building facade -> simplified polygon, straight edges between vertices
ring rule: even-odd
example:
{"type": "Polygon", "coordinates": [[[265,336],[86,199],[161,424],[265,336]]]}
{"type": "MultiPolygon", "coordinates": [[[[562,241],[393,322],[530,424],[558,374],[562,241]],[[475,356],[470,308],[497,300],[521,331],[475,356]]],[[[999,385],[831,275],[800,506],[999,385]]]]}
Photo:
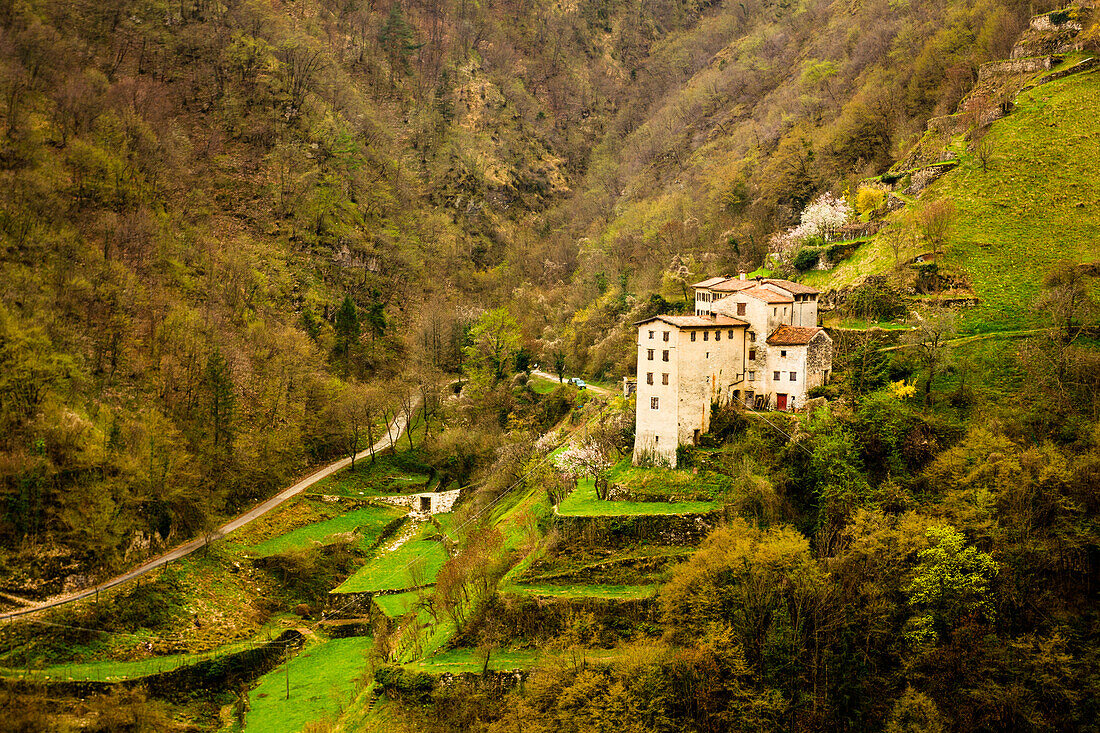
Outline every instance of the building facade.
{"type": "Polygon", "coordinates": [[[695,316],[655,316],[638,323],[636,430],[633,462],[676,465],[676,450],[680,444],[695,444],[709,428],[712,405],[736,402],[751,410],[794,410],[806,403],[808,391],[827,382],[832,368],[832,339],[817,324],[817,289],[780,279],[746,279],[743,274],[738,278],[712,278],[695,284],[695,316]]]}

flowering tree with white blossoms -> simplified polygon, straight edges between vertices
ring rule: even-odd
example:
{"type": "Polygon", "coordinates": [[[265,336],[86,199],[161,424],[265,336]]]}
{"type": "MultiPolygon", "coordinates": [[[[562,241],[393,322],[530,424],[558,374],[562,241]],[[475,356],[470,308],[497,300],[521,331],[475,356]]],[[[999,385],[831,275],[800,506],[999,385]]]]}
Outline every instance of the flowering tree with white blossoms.
{"type": "Polygon", "coordinates": [[[830,231],[848,222],[853,217],[853,210],[844,198],[838,198],[830,193],[825,193],[805,208],[801,214],[801,223],[796,227],[774,234],[769,241],[769,251],[780,253],[792,252],[808,242],[818,237],[824,238],[830,231]]]}
{"type": "Polygon", "coordinates": [[[789,231],[789,236],[794,239],[803,241],[816,237],[824,237],[831,231],[847,223],[852,216],[853,210],[846,200],[827,192],[819,197],[804,209],[801,215],[801,224],[789,231]]]}
{"type": "Polygon", "coordinates": [[[572,445],[564,451],[556,456],[554,461],[560,470],[576,479],[583,477],[591,476],[594,480],[599,498],[604,499],[606,494],[606,490],[601,494],[600,489],[602,473],[612,466],[612,462],[605,453],[595,443],[589,442],[581,445],[572,445]]]}

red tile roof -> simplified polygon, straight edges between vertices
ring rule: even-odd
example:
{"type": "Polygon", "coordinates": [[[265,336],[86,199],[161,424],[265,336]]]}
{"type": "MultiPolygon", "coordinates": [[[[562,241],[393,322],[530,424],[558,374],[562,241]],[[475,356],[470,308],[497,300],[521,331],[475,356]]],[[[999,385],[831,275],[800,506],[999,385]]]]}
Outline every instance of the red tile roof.
{"type": "Polygon", "coordinates": [[[731,278],[711,287],[711,290],[719,292],[735,292],[752,287],[757,284],[754,280],[743,280],[731,278]]]}
{"type": "Polygon", "coordinates": [[[816,336],[824,330],[820,328],[814,328],[798,327],[787,325],[781,326],[767,338],[766,343],[770,345],[785,345],[789,346],[802,345],[806,345],[816,336]]]}
{"type": "Polygon", "coordinates": [[[772,284],[781,288],[793,294],[820,294],[819,290],[810,286],[782,279],[769,278],[763,281],[772,284]]]}
{"type": "Polygon", "coordinates": [[[682,328],[705,328],[728,327],[746,327],[750,325],[744,321],[726,316],[709,317],[705,316],[681,315],[658,315],[635,322],[635,325],[641,325],[656,320],[682,328]]]}
{"type": "Polygon", "coordinates": [[[782,294],[770,289],[758,286],[755,286],[738,291],[742,294],[770,303],[793,303],[793,296],[782,294]]]}
{"type": "Polygon", "coordinates": [[[720,277],[713,277],[692,285],[693,288],[710,288],[729,279],[728,277],[722,276],[720,277]]]}

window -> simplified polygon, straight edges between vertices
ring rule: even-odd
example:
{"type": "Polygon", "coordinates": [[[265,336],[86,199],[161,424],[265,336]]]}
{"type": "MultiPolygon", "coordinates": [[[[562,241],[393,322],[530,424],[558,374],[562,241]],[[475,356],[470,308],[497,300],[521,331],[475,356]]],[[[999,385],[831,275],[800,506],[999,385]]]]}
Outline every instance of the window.
{"type": "Polygon", "coordinates": [[[662,384],[664,385],[668,385],[669,383],[669,374],[667,373],[662,373],[662,384]]]}
{"type": "Polygon", "coordinates": [[[746,314],[746,309],[747,303],[737,303],[737,315],[741,316],[746,314]]]}
{"type": "Polygon", "coordinates": [[[790,381],[797,381],[797,372],[792,371],[791,373],[790,371],[790,381]]]}
{"type": "Polygon", "coordinates": [[[748,359],[751,361],[755,361],[756,357],[756,350],[757,349],[753,348],[748,350],[748,359]]]}
{"type": "Polygon", "coordinates": [[[659,397],[651,397],[651,410],[659,410],[659,397]]]}
{"type": "Polygon", "coordinates": [[[697,341],[696,340],[696,332],[692,331],[690,335],[690,340],[693,342],[697,341]]]}
{"type": "Polygon", "coordinates": [[[755,342],[756,338],[756,336],[755,332],[749,331],[748,334],[750,343],[751,342],[755,342]]]}
{"type": "Polygon", "coordinates": [[[650,385],[654,384],[654,378],[653,380],[654,374],[652,373],[647,373],[646,379],[646,383],[650,385]]]}
{"type": "Polygon", "coordinates": [[[715,341],[720,341],[721,339],[721,333],[720,331],[716,331],[715,337],[715,341]]]}
{"type": "Polygon", "coordinates": [[[669,351],[667,350],[663,350],[662,355],[662,357],[663,361],[668,362],[669,360],[669,351]]]}
{"type": "Polygon", "coordinates": [[[787,351],[782,349],[780,353],[781,357],[786,357],[787,355],[787,351]]]}
{"type": "Polygon", "coordinates": [[[773,371],[773,380],[775,381],[779,381],[780,379],[780,371],[773,371]]]}
{"type": "Polygon", "coordinates": [[[647,333],[649,333],[649,339],[654,339],[655,335],[655,331],[651,330],[647,333]]]}
{"type": "Polygon", "coordinates": [[[784,307],[783,312],[784,316],[788,315],[787,314],[787,307],[784,307]]]}
{"type": "Polygon", "coordinates": [[[670,339],[670,332],[668,331],[664,331],[663,334],[663,341],[668,342],[670,339]]]}
{"type": "Polygon", "coordinates": [[[777,307],[773,307],[773,316],[777,315],[777,307]]]}
{"type": "Polygon", "coordinates": [[[728,334],[728,338],[732,340],[734,337],[734,331],[733,329],[729,329],[728,334]]]}
{"type": "Polygon", "coordinates": [[[748,380],[751,381],[755,381],[755,371],[749,371],[748,374],[748,380]]]}
{"type": "Polygon", "coordinates": [[[705,357],[707,359],[709,359],[710,352],[706,352],[705,357]]]}
{"type": "Polygon", "coordinates": [[[647,359],[649,360],[653,360],[654,358],[654,350],[652,349],[648,349],[647,352],[647,359]]]}
{"type": "Polygon", "coordinates": [[[709,331],[704,331],[703,334],[703,340],[708,342],[709,338],[709,331]]]}

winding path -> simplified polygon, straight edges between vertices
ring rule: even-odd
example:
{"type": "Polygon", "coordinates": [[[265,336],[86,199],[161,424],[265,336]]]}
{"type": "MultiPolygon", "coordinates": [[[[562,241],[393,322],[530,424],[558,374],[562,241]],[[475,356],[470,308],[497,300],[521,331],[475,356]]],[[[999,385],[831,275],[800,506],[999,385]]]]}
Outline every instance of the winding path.
{"type": "MultiPolygon", "coordinates": [[[[141,576],[172,561],[183,557],[227,535],[266,513],[315,484],[351,464],[352,458],[346,457],[319,470],[208,534],[189,541],[129,571],[90,588],[52,598],[41,603],[7,612],[0,613],[0,621],[9,620],[91,597],[102,591],[109,589],[141,576]]],[[[400,413],[390,425],[386,435],[371,447],[355,455],[357,461],[396,444],[406,427],[406,419],[400,413]]]]}

